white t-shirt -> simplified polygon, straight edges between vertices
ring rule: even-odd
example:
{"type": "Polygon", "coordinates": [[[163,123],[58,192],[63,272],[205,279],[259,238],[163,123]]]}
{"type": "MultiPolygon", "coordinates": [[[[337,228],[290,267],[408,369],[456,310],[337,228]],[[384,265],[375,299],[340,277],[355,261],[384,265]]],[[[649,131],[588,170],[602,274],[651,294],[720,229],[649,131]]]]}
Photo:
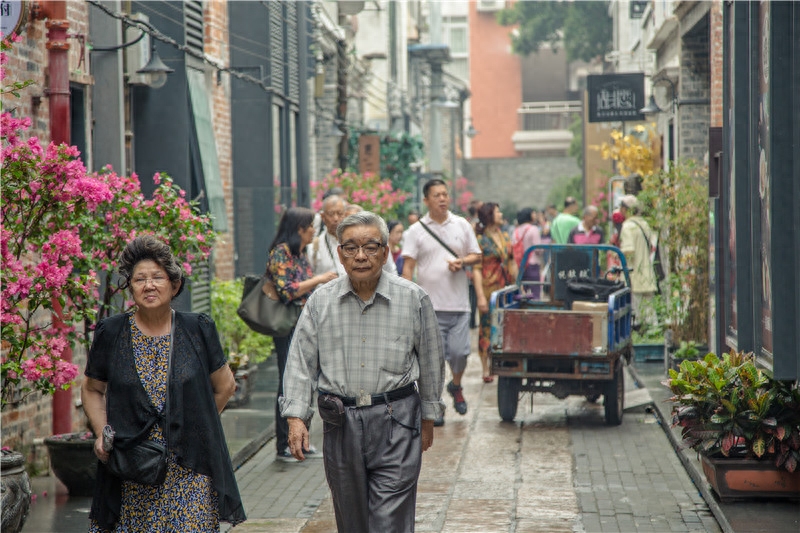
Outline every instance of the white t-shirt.
{"type": "MultiPolygon", "coordinates": [[[[417,222],[408,229],[404,238],[402,256],[414,259],[417,263],[417,283],[427,291],[436,311],[470,312],[468,281],[466,273],[463,269],[454,273],[449,271],[448,260],[456,259],[417,222]]],[[[447,218],[443,224],[435,223],[427,213],[421,220],[461,258],[471,253],[482,254],[472,227],[466,219],[448,212],[447,218]]]]}
{"type": "MultiPolygon", "coordinates": [[[[336,237],[325,231],[323,235],[320,235],[306,247],[306,253],[312,268],[313,273],[317,275],[335,270],[339,276],[345,276],[346,272],[339,258],[337,248],[339,243],[336,237]]],[[[398,275],[396,266],[389,252],[387,261],[383,266],[383,271],[398,275]]]]}

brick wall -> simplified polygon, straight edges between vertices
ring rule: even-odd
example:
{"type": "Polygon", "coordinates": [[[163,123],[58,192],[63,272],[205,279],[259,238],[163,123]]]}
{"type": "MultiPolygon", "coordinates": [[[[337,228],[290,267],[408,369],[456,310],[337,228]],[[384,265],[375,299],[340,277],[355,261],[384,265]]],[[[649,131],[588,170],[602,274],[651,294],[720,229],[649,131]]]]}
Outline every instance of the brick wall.
{"type": "Polygon", "coordinates": [[[709,18],[710,16],[710,56],[709,60],[710,66],[710,78],[711,110],[710,123],[711,127],[723,127],[723,26],[722,1],[716,1],[711,4],[709,18]]]}
{"type": "MultiPolygon", "coordinates": [[[[682,39],[681,53],[680,98],[691,99],[711,98],[710,88],[709,35],[707,27],[704,31],[689,32],[682,39]]],[[[708,129],[710,125],[710,105],[702,105],[693,104],[680,107],[680,151],[679,155],[680,159],[690,158],[703,163],[708,151],[708,129]]]]}
{"type": "MultiPolygon", "coordinates": [[[[214,273],[218,279],[229,280],[234,278],[234,213],[232,171],[231,125],[230,112],[230,85],[228,76],[223,76],[224,83],[212,83],[211,90],[212,116],[220,176],[225,200],[228,231],[220,235],[214,250],[214,273]]],[[[227,1],[205,2],[204,22],[205,30],[204,52],[217,64],[229,65],[228,12],[227,1]]],[[[216,71],[211,78],[216,80],[216,71]]]]}
{"type": "MultiPolygon", "coordinates": [[[[31,126],[25,137],[38,137],[42,145],[46,146],[50,140],[49,103],[46,93],[48,55],[45,46],[47,39],[47,29],[43,20],[29,21],[20,34],[22,40],[14,45],[8,56],[5,82],[33,80],[34,84],[23,90],[19,99],[11,95],[3,96],[3,110],[17,117],[31,117],[31,126]]],[[[52,435],[52,398],[34,394],[13,410],[9,408],[2,412],[2,444],[26,453],[29,464],[41,466],[46,463],[47,453],[43,445],[33,446],[34,440],[52,435]]],[[[84,47],[88,37],[88,5],[84,2],[67,2],[67,16],[70,23],[69,32],[69,61],[70,81],[88,85],[94,83],[89,74],[88,50],[84,47]]],[[[79,368],[78,380],[71,390],[74,409],[72,419],[72,431],[82,430],[86,427],[85,418],[77,405],[80,398],[80,384],[86,361],[86,351],[81,346],[73,349],[73,361],[79,368]]],[[[88,91],[86,106],[90,110],[91,104],[88,91]]]]}

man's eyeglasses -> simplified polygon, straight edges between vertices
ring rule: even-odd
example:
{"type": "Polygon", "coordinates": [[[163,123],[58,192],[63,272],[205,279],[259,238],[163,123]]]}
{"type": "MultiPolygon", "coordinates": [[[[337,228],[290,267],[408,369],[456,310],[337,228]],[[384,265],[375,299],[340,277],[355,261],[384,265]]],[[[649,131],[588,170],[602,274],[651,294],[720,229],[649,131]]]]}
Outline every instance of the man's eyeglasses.
{"type": "Polygon", "coordinates": [[[374,256],[385,246],[382,244],[372,242],[361,246],[353,244],[340,245],[340,248],[344,256],[350,258],[354,257],[358,254],[359,250],[363,250],[364,254],[370,257],[374,256]]]}
{"type": "Polygon", "coordinates": [[[154,286],[159,287],[164,286],[168,282],[168,278],[161,276],[150,278],[139,278],[132,280],[131,284],[137,288],[141,288],[145,287],[148,283],[152,283],[154,286]]]}

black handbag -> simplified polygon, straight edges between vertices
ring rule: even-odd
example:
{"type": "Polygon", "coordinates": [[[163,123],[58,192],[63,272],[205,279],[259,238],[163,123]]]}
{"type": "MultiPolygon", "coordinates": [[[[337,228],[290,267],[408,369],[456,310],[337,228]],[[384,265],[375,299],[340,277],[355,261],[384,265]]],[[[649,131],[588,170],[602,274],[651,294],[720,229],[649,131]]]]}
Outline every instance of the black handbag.
{"type": "Polygon", "coordinates": [[[259,333],[275,337],[285,337],[294,327],[302,311],[301,307],[292,303],[284,304],[280,300],[272,280],[266,274],[260,277],[250,275],[245,277],[242,300],[237,310],[238,315],[250,329],[259,333]]]}
{"type": "MultiPolygon", "coordinates": [[[[140,484],[157,486],[162,484],[165,480],[167,472],[168,447],[157,442],[146,439],[129,448],[114,447],[111,451],[106,466],[113,475],[123,480],[135,482],[140,484]]],[[[168,361],[166,395],[164,408],[165,416],[165,440],[169,443],[169,384],[171,371],[175,326],[175,314],[173,309],[168,361]]]]}

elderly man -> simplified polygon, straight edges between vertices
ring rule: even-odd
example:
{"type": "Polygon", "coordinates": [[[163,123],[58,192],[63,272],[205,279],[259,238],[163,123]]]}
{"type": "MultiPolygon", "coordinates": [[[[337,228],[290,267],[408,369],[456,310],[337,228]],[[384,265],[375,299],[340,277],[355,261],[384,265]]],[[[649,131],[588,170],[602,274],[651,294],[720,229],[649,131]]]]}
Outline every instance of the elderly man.
{"type": "Polygon", "coordinates": [[[604,238],[604,233],[601,227],[596,224],[599,216],[599,211],[597,207],[592,204],[584,208],[582,218],[578,225],[570,232],[567,242],[571,244],[599,244],[603,242],[604,238]]]}
{"type": "Polygon", "coordinates": [[[626,195],[621,198],[620,211],[625,218],[620,233],[620,249],[623,253],[630,271],[632,299],[632,309],[636,327],[651,320],[652,314],[642,303],[652,298],[657,290],[657,282],[653,268],[652,256],[657,244],[657,235],[640,215],[640,205],[638,199],[632,195],[626,195]]]}
{"type": "Polygon", "coordinates": [[[388,228],[381,217],[366,211],[346,217],[337,228],[338,254],[347,274],[317,288],[310,297],[296,327],[285,374],[282,413],[289,421],[289,450],[301,461],[309,444],[306,422],[313,414],[311,403],[314,390],[319,391],[318,406],[323,425],[326,476],[331,490],[338,532],[406,532],[414,530],[416,492],[422,453],[433,443],[433,422],[445,410],[441,398],[444,370],[442,342],[431,300],[422,288],[400,277],[384,274],[382,267],[388,255],[388,228]]]}
{"type": "MultiPolygon", "coordinates": [[[[347,204],[341,196],[331,195],[324,199],[320,214],[324,229],[307,247],[306,253],[315,275],[332,271],[336,271],[339,276],[345,275],[345,269],[338,257],[336,250],[339,244],[336,234],[336,228],[343,218],[355,212],[364,211],[361,207],[355,204],[347,204]]],[[[398,274],[395,261],[388,261],[382,266],[385,271],[392,274],[398,274]]]]}

